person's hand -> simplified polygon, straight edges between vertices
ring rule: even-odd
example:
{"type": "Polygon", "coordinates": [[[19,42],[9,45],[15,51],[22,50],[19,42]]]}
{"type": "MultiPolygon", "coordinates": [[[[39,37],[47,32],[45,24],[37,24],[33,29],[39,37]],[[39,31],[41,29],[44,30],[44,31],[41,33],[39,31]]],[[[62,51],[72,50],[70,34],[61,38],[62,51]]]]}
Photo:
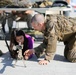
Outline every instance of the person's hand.
{"type": "Polygon", "coordinates": [[[24,58],[26,60],[30,59],[28,58],[30,57],[25,55],[24,58]]]}
{"type": "Polygon", "coordinates": [[[30,55],[31,55],[35,52],[34,51],[29,49],[30,50],[26,50],[24,53],[24,57],[27,61],[29,59],[30,55]]]}
{"type": "Polygon", "coordinates": [[[50,61],[44,60],[40,60],[39,63],[41,65],[47,65],[49,62],[50,61]]]}
{"type": "Polygon", "coordinates": [[[30,55],[34,53],[34,50],[33,49],[29,49],[25,51],[24,54],[25,55],[30,55]]]}

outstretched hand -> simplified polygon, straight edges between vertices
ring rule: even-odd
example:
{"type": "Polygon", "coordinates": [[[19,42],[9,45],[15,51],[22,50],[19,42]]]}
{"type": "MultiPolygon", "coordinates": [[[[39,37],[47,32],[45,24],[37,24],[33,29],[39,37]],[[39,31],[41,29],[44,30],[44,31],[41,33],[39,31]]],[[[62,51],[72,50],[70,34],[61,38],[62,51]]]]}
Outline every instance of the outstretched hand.
{"type": "MultiPolygon", "coordinates": [[[[29,49],[25,51],[24,54],[26,61],[30,55],[35,53],[33,49],[31,49],[33,50],[29,49]]],[[[40,60],[38,63],[41,65],[46,65],[50,62],[47,60],[40,60]]]]}
{"type": "Polygon", "coordinates": [[[26,60],[29,59],[30,55],[34,54],[33,53],[33,50],[29,49],[24,52],[24,57],[26,60]]]}

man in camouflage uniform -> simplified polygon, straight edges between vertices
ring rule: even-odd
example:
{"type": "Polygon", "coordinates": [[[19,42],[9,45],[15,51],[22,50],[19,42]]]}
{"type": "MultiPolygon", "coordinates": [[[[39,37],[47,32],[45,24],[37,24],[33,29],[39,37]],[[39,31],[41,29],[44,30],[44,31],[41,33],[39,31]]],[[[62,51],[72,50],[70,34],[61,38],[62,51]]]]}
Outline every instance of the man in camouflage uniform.
{"type": "Polygon", "coordinates": [[[45,53],[45,57],[44,60],[39,61],[39,64],[44,65],[44,64],[48,64],[48,61],[52,60],[54,57],[56,50],[57,41],[63,41],[65,46],[64,53],[65,58],[70,61],[72,62],[76,62],[76,23],[75,21],[76,19],[69,18],[62,15],[50,15],[48,19],[47,18],[45,22],[44,20],[45,20],[43,15],[39,14],[36,14],[32,19],[31,21],[32,23],[33,28],[36,30],[43,32],[44,36],[44,39],[42,44],[41,44],[37,47],[32,50],[34,51],[30,50],[31,51],[27,50],[24,54],[31,54],[32,52],[36,54],[37,57],[39,57],[43,54],[45,53]]]}

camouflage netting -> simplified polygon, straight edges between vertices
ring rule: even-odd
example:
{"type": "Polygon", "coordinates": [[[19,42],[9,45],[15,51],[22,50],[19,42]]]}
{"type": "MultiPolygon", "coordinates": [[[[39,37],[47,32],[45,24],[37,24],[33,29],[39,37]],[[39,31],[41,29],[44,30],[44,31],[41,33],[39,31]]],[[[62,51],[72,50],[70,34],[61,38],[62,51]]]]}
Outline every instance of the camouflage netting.
{"type": "Polygon", "coordinates": [[[0,5],[1,9],[3,7],[26,7],[24,8],[28,7],[26,8],[31,7],[32,7],[32,5],[31,2],[30,4],[28,0],[24,1],[26,0],[22,0],[18,1],[18,3],[11,0],[0,0],[0,5]]]}
{"type": "Polygon", "coordinates": [[[39,1],[34,3],[32,6],[32,7],[36,8],[47,7],[52,5],[52,2],[47,0],[42,0],[44,1],[39,1]]]}
{"type": "Polygon", "coordinates": [[[4,7],[8,5],[13,5],[14,3],[10,0],[0,0],[0,7],[4,7]]]}
{"type": "Polygon", "coordinates": [[[24,1],[26,0],[20,0],[22,1],[18,1],[18,6],[26,8],[28,8],[32,7],[32,3],[30,2],[29,1],[29,0],[24,1]]]}
{"type": "Polygon", "coordinates": [[[11,6],[15,6],[27,8],[32,8],[30,7],[35,8],[37,8],[48,7],[52,5],[52,2],[47,0],[39,1],[38,1],[33,4],[31,3],[27,0],[25,1],[26,0],[21,0],[17,2],[19,3],[16,3],[11,0],[0,0],[0,5],[1,9],[3,7],[11,6]]]}

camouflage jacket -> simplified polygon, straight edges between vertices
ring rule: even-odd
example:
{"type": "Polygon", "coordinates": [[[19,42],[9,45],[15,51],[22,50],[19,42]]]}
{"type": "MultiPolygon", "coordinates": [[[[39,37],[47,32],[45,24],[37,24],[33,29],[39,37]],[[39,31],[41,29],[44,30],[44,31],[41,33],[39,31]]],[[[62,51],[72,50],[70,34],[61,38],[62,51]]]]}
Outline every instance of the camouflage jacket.
{"type": "Polygon", "coordinates": [[[48,60],[52,60],[54,57],[56,51],[56,47],[57,41],[61,41],[66,42],[64,41],[69,41],[69,37],[74,33],[76,33],[76,22],[73,20],[76,20],[76,19],[70,18],[64,16],[58,15],[50,15],[45,24],[45,30],[43,31],[44,37],[43,43],[39,45],[39,46],[35,48],[35,53],[37,57],[39,57],[43,54],[45,53],[45,59],[48,60]]]}

